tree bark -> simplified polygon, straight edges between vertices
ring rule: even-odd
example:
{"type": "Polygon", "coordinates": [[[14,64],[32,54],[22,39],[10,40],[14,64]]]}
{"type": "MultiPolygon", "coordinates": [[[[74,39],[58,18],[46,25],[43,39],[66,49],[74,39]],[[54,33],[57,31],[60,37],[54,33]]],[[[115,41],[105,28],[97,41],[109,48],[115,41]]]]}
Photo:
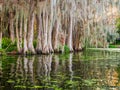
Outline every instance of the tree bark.
{"type": "Polygon", "coordinates": [[[28,29],[27,39],[28,43],[27,44],[29,53],[34,54],[36,53],[33,45],[34,33],[34,25],[35,15],[34,11],[35,5],[35,1],[34,0],[30,0],[29,11],[29,16],[28,29]]]}
{"type": "Polygon", "coordinates": [[[52,41],[52,34],[54,21],[53,14],[54,10],[53,1],[51,1],[50,8],[50,13],[49,18],[50,16],[49,21],[49,23],[48,28],[49,26],[48,37],[48,43],[49,51],[52,52],[53,52],[52,41]]]}
{"type": "MultiPolygon", "coordinates": [[[[17,45],[17,49],[20,54],[21,52],[20,44],[19,40],[19,36],[18,25],[18,14],[16,17],[16,33],[17,45]]],[[[17,13],[17,12],[16,11],[16,13],[17,13]]]]}
{"type": "MultiPolygon", "coordinates": [[[[3,24],[2,19],[4,17],[0,16],[0,49],[2,49],[2,31],[3,25],[2,22],[3,24]]],[[[2,5],[0,9],[2,10],[2,5]]]]}
{"type": "Polygon", "coordinates": [[[73,51],[73,47],[72,34],[73,30],[72,32],[73,28],[73,20],[72,13],[70,13],[70,25],[68,30],[67,43],[68,48],[69,46],[70,51],[73,51]]]}
{"type": "Polygon", "coordinates": [[[2,29],[0,27],[0,49],[2,49],[2,29]]]}
{"type": "Polygon", "coordinates": [[[43,26],[42,22],[41,11],[40,13],[37,17],[38,21],[37,19],[38,23],[38,30],[37,43],[36,49],[37,53],[41,53],[42,51],[42,43],[41,39],[42,41],[42,36],[43,26]]]}
{"type": "Polygon", "coordinates": [[[10,12],[9,15],[10,20],[9,24],[10,22],[10,27],[9,28],[11,41],[14,42],[15,40],[14,25],[14,17],[13,12],[10,12]]]}
{"type": "Polygon", "coordinates": [[[27,23],[28,21],[26,17],[24,15],[24,54],[27,54],[28,50],[27,43],[27,23]]]}
{"type": "Polygon", "coordinates": [[[47,29],[48,25],[48,14],[46,10],[46,7],[43,11],[43,25],[42,38],[42,53],[44,54],[48,54],[49,53],[48,44],[48,29],[47,31],[48,27],[47,29]]]}
{"type": "Polygon", "coordinates": [[[23,32],[22,28],[23,30],[23,16],[21,11],[20,22],[20,30],[19,34],[20,46],[20,51],[21,53],[23,48],[22,47],[22,35],[23,37],[22,33],[23,35],[22,31],[23,32]]]}
{"type": "Polygon", "coordinates": [[[34,18],[35,20],[34,11],[31,16],[30,14],[29,21],[28,34],[28,39],[27,37],[28,42],[27,47],[28,45],[28,50],[29,50],[31,54],[35,54],[36,53],[33,45],[34,31],[34,18]]]}
{"type": "Polygon", "coordinates": [[[60,9],[59,7],[56,15],[57,15],[57,18],[55,18],[55,24],[53,32],[53,48],[55,52],[59,52],[59,40],[58,42],[59,38],[58,36],[59,36],[60,25],[61,23],[61,16],[60,12],[61,14],[60,9]]]}

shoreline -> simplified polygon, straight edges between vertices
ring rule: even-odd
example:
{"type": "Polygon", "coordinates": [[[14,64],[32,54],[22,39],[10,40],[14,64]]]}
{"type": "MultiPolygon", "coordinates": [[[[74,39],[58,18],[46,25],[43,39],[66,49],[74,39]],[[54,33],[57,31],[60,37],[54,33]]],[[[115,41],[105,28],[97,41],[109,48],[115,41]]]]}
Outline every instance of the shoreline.
{"type": "Polygon", "coordinates": [[[103,51],[116,52],[120,52],[120,48],[87,48],[87,50],[94,50],[99,51],[103,51]]]}
{"type": "Polygon", "coordinates": [[[27,54],[19,53],[15,51],[10,52],[6,52],[2,53],[4,54],[0,53],[0,56],[9,55],[19,55],[26,56],[39,55],[44,55],[57,54],[66,54],[75,53],[82,52],[86,49],[81,49],[83,50],[76,50],[68,52],[63,52],[59,51],[61,52],[57,52],[45,53],[47,54],[41,53],[31,54],[27,54]]]}
{"type": "Polygon", "coordinates": [[[84,48],[81,50],[76,50],[72,51],[65,53],[67,52],[63,52],[59,51],[61,52],[57,52],[45,53],[47,54],[43,53],[29,54],[27,54],[19,53],[15,51],[9,52],[4,52],[3,55],[1,51],[0,56],[9,55],[20,55],[24,56],[37,55],[44,55],[57,54],[64,54],[75,53],[82,52],[86,50],[90,50],[99,51],[103,51],[116,52],[120,52],[120,48],[90,48],[84,49],[84,48]]]}

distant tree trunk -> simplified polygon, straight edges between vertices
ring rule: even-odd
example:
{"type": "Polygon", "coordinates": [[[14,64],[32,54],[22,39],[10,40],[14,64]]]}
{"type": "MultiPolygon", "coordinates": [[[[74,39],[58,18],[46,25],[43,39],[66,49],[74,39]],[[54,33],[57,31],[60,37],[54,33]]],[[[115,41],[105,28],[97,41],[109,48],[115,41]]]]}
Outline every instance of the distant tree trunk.
{"type": "Polygon", "coordinates": [[[23,48],[24,52],[23,50],[24,54],[27,54],[28,50],[27,43],[27,23],[28,21],[26,17],[24,15],[24,50],[23,48]]]}
{"type": "Polygon", "coordinates": [[[12,41],[13,43],[15,41],[15,37],[14,28],[14,19],[13,12],[11,12],[9,13],[10,23],[9,21],[10,25],[9,29],[10,31],[10,38],[12,41]]]}
{"type": "Polygon", "coordinates": [[[84,28],[83,21],[81,20],[79,21],[77,21],[73,29],[74,29],[73,36],[73,47],[75,51],[79,51],[82,50],[82,45],[83,41],[82,40],[84,36],[84,28]]]}

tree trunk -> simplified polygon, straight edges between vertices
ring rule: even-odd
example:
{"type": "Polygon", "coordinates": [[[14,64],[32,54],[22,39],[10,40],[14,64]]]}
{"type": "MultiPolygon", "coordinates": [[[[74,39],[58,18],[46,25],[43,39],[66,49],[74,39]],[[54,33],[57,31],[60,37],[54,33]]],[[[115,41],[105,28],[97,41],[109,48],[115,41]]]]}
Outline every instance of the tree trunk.
{"type": "Polygon", "coordinates": [[[28,50],[27,43],[27,22],[28,22],[26,17],[24,15],[24,54],[27,54],[28,50]]]}
{"type": "Polygon", "coordinates": [[[72,39],[72,34],[73,30],[72,32],[73,28],[73,20],[72,13],[70,13],[70,26],[68,30],[67,43],[68,48],[69,46],[70,51],[73,51],[73,47],[72,42],[73,44],[72,39]]]}
{"type": "MultiPolygon", "coordinates": [[[[0,49],[2,49],[2,33],[3,25],[2,22],[3,24],[2,19],[4,17],[0,16],[0,49]]],[[[2,10],[2,6],[0,9],[2,10]]]]}
{"type": "Polygon", "coordinates": [[[49,19],[49,23],[48,28],[49,26],[48,37],[48,43],[49,51],[52,52],[53,52],[52,41],[52,34],[54,21],[53,18],[54,20],[53,15],[54,10],[53,1],[51,1],[50,9],[51,7],[50,11],[51,11],[49,16],[50,18],[49,19]]]}
{"type": "Polygon", "coordinates": [[[38,21],[37,19],[38,23],[38,30],[37,43],[36,49],[37,53],[41,53],[42,51],[42,40],[41,42],[42,38],[41,40],[42,36],[41,38],[42,35],[43,27],[41,15],[41,11],[40,13],[37,17],[38,21]]]}
{"type": "Polygon", "coordinates": [[[59,52],[59,42],[58,39],[59,41],[58,35],[59,37],[59,33],[61,21],[61,13],[60,15],[61,11],[60,13],[60,8],[58,8],[58,11],[56,15],[57,15],[57,18],[55,18],[56,20],[53,32],[53,48],[55,52],[59,52]]]}
{"type": "Polygon", "coordinates": [[[29,14],[27,15],[29,15],[28,19],[29,17],[28,26],[28,30],[27,39],[28,43],[27,44],[29,53],[34,54],[36,53],[33,45],[34,33],[34,26],[35,14],[34,15],[35,2],[34,0],[30,0],[29,3],[30,1],[29,10],[29,14]]]}
{"type": "Polygon", "coordinates": [[[47,9],[43,10],[43,25],[42,38],[42,53],[44,54],[48,54],[49,53],[48,44],[48,29],[47,31],[48,27],[47,29],[48,25],[48,14],[46,10],[47,9]]]}
{"type": "Polygon", "coordinates": [[[18,14],[16,17],[16,32],[17,44],[17,49],[20,54],[21,52],[19,39],[19,35],[18,26],[18,14]]]}
{"type": "MultiPolygon", "coordinates": [[[[2,15],[0,15],[0,49],[2,49],[2,33],[3,25],[2,22],[3,24],[3,19],[2,15]]],[[[0,14],[3,14],[2,13],[2,5],[0,5],[0,12],[1,10],[0,14]]]]}
{"type": "Polygon", "coordinates": [[[14,19],[13,12],[8,13],[10,14],[9,18],[10,16],[10,23],[9,21],[10,25],[9,29],[10,31],[10,38],[13,43],[15,40],[14,27],[14,19]]]}
{"type": "Polygon", "coordinates": [[[20,31],[19,35],[20,45],[20,52],[22,52],[22,38],[23,34],[22,36],[23,23],[23,15],[21,13],[20,22],[20,31]]]}
{"type": "Polygon", "coordinates": [[[33,45],[34,31],[34,21],[35,17],[33,12],[31,16],[30,14],[29,21],[28,34],[28,39],[27,37],[28,42],[27,46],[28,44],[28,50],[29,50],[31,54],[35,54],[36,53],[33,45]]]}
{"type": "Polygon", "coordinates": [[[52,35],[52,39],[54,39],[52,41],[54,52],[58,52],[59,51],[58,46],[58,25],[59,24],[55,23],[52,35]]]}
{"type": "Polygon", "coordinates": [[[73,37],[73,47],[75,51],[80,51],[82,48],[82,39],[84,34],[83,31],[82,26],[83,26],[82,22],[77,22],[74,28],[73,37]]]}
{"type": "MultiPolygon", "coordinates": [[[[48,32],[48,42],[49,52],[53,52],[52,41],[52,28],[51,26],[48,32]]],[[[52,23],[52,22],[51,21],[51,23],[52,23]]]]}
{"type": "Polygon", "coordinates": [[[0,49],[2,49],[2,29],[0,29],[0,49]]]}

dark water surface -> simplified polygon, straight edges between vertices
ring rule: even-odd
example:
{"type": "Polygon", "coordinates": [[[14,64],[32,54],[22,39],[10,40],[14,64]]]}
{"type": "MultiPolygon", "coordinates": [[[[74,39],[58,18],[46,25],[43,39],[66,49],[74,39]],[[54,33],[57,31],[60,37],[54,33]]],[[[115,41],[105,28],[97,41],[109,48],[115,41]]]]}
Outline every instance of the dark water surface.
{"type": "Polygon", "coordinates": [[[61,54],[57,55],[53,54],[49,55],[31,56],[1,56],[0,59],[0,90],[120,90],[119,85],[120,87],[120,53],[107,52],[99,51],[101,52],[95,51],[87,51],[89,52],[84,52],[72,54],[61,54]]]}

